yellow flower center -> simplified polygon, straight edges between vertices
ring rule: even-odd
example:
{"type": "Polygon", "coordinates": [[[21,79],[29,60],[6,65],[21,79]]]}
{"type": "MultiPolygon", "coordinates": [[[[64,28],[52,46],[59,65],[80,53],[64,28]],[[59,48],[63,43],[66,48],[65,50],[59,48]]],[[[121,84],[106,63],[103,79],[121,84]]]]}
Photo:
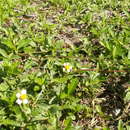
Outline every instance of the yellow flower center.
{"type": "Polygon", "coordinates": [[[70,68],[69,64],[68,66],[67,64],[65,67],[66,70],[69,70],[70,68]]]}
{"type": "Polygon", "coordinates": [[[27,95],[26,94],[22,94],[20,97],[21,100],[27,99],[27,95]]]}

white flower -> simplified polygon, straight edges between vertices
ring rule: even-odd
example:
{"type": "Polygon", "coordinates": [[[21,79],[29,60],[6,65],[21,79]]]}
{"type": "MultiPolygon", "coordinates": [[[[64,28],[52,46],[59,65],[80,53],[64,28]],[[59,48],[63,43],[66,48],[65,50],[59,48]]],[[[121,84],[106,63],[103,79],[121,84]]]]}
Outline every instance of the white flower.
{"type": "Polygon", "coordinates": [[[65,63],[63,64],[64,66],[63,71],[67,72],[71,72],[72,70],[72,65],[71,67],[70,63],[65,63]]]}
{"type": "Polygon", "coordinates": [[[20,105],[20,104],[24,103],[22,104],[27,104],[28,103],[27,94],[25,93],[27,93],[25,89],[21,90],[21,92],[16,94],[16,96],[18,99],[17,98],[16,103],[20,105]]]}
{"type": "Polygon", "coordinates": [[[116,108],[114,112],[117,117],[120,113],[121,111],[121,109],[118,108],[117,110],[116,108]]]}

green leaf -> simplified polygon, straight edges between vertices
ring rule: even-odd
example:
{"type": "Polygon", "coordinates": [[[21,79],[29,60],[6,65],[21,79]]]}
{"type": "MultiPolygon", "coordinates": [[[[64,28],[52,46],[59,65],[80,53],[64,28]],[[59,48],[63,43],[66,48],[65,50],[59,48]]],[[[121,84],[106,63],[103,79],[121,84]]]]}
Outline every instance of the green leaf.
{"type": "Polygon", "coordinates": [[[101,115],[99,116],[104,116],[103,111],[102,113],[101,106],[100,105],[96,105],[96,111],[101,115]]]}
{"type": "Polygon", "coordinates": [[[3,57],[7,58],[8,56],[8,55],[5,50],[0,48],[0,53],[3,57]]]}
{"type": "Polygon", "coordinates": [[[106,42],[100,42],[101,45],[105,47],[109,50],[111,51],[112,47],[112,45],[110,43],[106,42]]]}
{"type": "Polygon", "coordinates": [[[40,78],[36,77],[35,79],[35,83],[37,83],[39,85],[44,85],[42,84],[46,81],[45,80],[44,78],[40,78]]]}
{"type": "Polygon", "coordinates": [[[124,130],[123,125],[123,124],[122,120],[119,120],[118,125],[118,130],[124,130]]]}
{"type": "Polygon", "coordinates": [[[113,53],[112,51],[113,57],[114,59],[116,57],[117,49],[116,47],[113,47],[113,53]]]}
{"type": "Polygon", "coordinates": [[[61,99],[67,98],[69,96],[65,93],[61,93],[60,96],[61,99]]]}
{"type": "Polygon", "coordinates": [[[126,129],[129,130],[130,130],[130,126],[126,126],[126,129]]]}
{"type": "Polygon", "coordinates": [[[67,80],[72,78],[72,76],[70,74],[69,76],[65,76],[61,78],[58,78],[52,79],[52,82],[63,83],[67,81],[67,80]]]}
{"type": "Polygon", "coordinates": [[[121,47],[118,45],[116,46],[113,47],[112,55],[113,53],[113,58],[115,58],[117,56],[122,56],[123,55],[123,51],[121,47]]]}
{"type": "Polygon", "coordinates": [[[128,52],[128,59],[130,59],[130,49],[128,52]]]}
{"type": "Polygon", "coordinates": [[[68,84],[68,95],[74,94],[73,93],[75,90],[77,86],[79,81],[77,80],[79,79],[76,78],[72,79],[72,80],[70,84],[68,84]]]}
{"type": "Polygon", "coordinates": [[[8,47],[13,50],[16,50],[16,48],[13,44],[9,39],[3,39],[2,43],[8,47]]]}
{"type": "Polygon", "coordinates": [[[72,122],[72,120],[73,119],[69,118],[64,121],[64,125],[66,126],[65,130],[72,130],[72,124],[71,126],[72,122]]]}
{"type": "Polygon", "coordinates": [[[104,127],[103,130],[110,130],[108,127],[104,127]]]}
{"type": "Polygon", "coordinates": [[[1,83],[0,86],[0,91],[5,91],[10,87],[5,83],[1,83]]]}
{"type": "Polygon", "coordinates": [[[124,99],[125,101],[126,102],[130,101],[130,92],[127,92],[127,93],[124,99]]]}
{"type": "Polygon", "coordinates": [[[21,123],[13,120],[5,119],[4,120],[0,120],[0,124],[3,125],[9,125],[21,127],[21,123]]]}
{"type": "Polygon", "coordinates": [[[26,39],[28,40],[24,39],[22,40],[21,39],[18,43],[17,49],[19,50],[20,49],[27,46],[27,44],[28,46],[31,41],[32,40],[26,39]]]}

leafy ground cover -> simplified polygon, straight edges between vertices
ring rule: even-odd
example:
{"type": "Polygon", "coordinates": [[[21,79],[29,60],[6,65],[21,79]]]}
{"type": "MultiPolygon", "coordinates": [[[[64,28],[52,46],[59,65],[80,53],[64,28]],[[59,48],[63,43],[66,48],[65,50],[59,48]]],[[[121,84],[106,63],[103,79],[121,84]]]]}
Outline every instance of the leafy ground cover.
{"type": "Polygon", "coordinates": [[[93,0],[95,1],[87,0],[13,0],[0,0],[0,129],[4,130],[55,130],[129,130],[130,128],[130,5],[129,0],[93,0]]]}

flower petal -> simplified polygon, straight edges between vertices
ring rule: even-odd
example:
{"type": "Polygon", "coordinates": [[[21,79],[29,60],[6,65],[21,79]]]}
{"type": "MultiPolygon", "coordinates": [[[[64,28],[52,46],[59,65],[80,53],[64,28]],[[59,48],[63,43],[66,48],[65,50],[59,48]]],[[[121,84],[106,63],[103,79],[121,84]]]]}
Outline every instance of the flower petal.
{"type": "Polygon", "coordinates": [[[116,117],[117,116],[117,114],[118,116],[121,111],[121,109],[116,109],[115,112],[116,117]]]}
{"type": "Polygon", "coordinates": [[[16,96],[18,98],[20,98],[21,94],[19,93],[17,93],[16,96]]]}
{"type": "Polygon", "coordinates": [[[70,67],[70,63],[66,63],[67,67],[69,65],[70,67]]]}
{"type": "Polygon", "coordinates": [[[18,99],[17,98],[16,103],[20,105],[22,102],[22,100],[18,99]]]}
{"type": "Polygon", "coordinates": [[[67,68],[67,72],[70,72],[72,70],[68,69],[67,68]]]}
{"type": "Polygon", "coordinates": [[[63,71],[65,71],[65,68],[63,68],[63,71]]]}
{"type": "Polygon", "coordinates": [[[23,104],[28,104],[28,100],[26,99],[24,99],[23,102],[23,104]]]}
{"type": "Polygon", "coordinates": [[[69,64],[67,63],[62,64],[65,66],[66,66],[69,64]]]}
{"type": "Polygon", "coordinates": [[[72,66],[70,66],[70,70],[72,70],[72,66]]]}
{"type": "Polygon", "coordinates": [[[21,94],[26,94],[27,93],[25,89],[24,88],[21,92],[21,94]]]}

